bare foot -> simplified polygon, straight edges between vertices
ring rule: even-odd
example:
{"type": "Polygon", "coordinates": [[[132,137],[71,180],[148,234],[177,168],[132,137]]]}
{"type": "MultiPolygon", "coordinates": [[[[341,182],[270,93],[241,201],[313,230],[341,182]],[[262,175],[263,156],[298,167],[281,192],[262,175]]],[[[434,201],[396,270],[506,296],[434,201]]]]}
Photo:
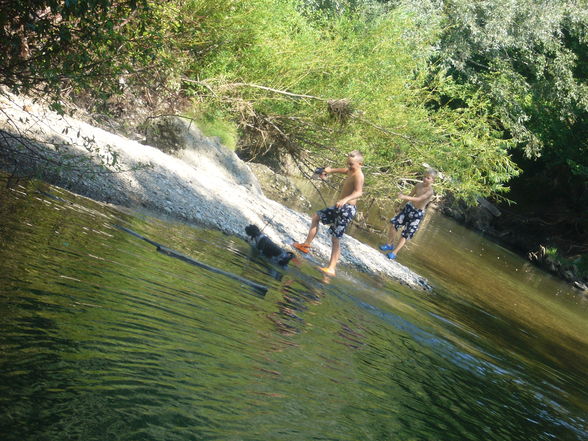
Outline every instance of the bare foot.
{"type": "Polygon", "coordinates": [[[318,269],[326,275],[333,277],[335,277],[336,274],[334,270],[330,270],[329,268],[325,267],[321,267],[318,269]]]}

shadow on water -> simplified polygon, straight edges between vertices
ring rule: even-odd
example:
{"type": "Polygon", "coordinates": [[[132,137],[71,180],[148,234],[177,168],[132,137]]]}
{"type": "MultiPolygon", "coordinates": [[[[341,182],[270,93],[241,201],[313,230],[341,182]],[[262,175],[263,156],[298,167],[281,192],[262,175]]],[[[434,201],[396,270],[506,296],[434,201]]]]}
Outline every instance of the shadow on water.
{"type": "MultiPolygon", "coordinates": [[[[588,385],[586,303],[560,283],[525,265],[520,259],[436,215],[401,255],[402,262],[434,282],[435,292],[425,293],[348,269],[327,283],[310,262],[302,259],[281,270],[254,255],[245,241],[219,233],[122,211],[80,198],[58,189],[34,184],[0,192],[0,352],[0,432],[3,440],[83,439],[88,440],[435,440],[587,440],[588,385]],[[114,227],[119,224],[203,264],[239,276],[235,279],[157,252],[154,246],[114,227]],[[267,294],[260,296],[239,278],[267,286],[267,294]]],[[[375,246],[380,238],[366,237],[375,246]]]]}

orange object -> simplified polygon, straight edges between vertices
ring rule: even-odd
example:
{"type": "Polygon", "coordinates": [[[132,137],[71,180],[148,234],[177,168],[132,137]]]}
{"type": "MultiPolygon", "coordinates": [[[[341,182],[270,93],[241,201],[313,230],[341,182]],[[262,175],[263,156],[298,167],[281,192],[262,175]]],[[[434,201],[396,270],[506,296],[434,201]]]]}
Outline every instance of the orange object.
{"type": "Polygon", "coordinates": [[[329,271],[328,268],[324,267],[320,267],[319,270],[325,274],[329,276],[334,277],[336,275],[334,271],[329,271]]]}
{"type": "Polygon", "coordinates": [[[305,244],[303,243],[299,243],[295,242],[294,244],[293,242],[293,247],[302,252],[303,253],[308,254],[311,249],[310,245],[305,244]]]}

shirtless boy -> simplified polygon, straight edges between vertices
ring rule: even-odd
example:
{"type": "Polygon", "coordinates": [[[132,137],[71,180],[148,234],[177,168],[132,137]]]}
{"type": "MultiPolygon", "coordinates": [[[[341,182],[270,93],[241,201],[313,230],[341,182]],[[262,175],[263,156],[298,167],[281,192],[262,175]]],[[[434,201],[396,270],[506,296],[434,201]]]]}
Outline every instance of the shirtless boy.
{"type": "Polygon", "coordinates": [[[390,220],[391,224],[388,235],[388,242],[380,247],[382,251],[391,251],[385,255],[390,259],[395,259],[399,251],[405,244],[407,240],[412,238],[418,229],[421,221],[424,217],[425,209],[427,205],[433,197],[433,184],[437,174],[436,170],[430,168],[425,173],[422,182],[417,183],[409,195],[399,194],[398,198],[408,201],[405,205],[402,211],[390,220]],[[395,248],[393,245],[397,231],[404,225],[400,240],[395,248]]]}
{"type": "Polygon", "coordinates": [[[302,243],[294,243],[293,246],[304,253],[308,253],[311,249],[310,245],[318,231],[319,221],[324,224],[330,224],[329,230],[332,240],[332,247],[330,259],[328,266],[319,269],[325,274],[331,276],[335,276],[335,270],[340,254],[340,239],[344,234],[347,227],[357,213],[356,202],[363,192],[364,176],[361,169],[363,164],[363,156],[359,151],[355,150],[348,154],[347,161],[347,168],[334,168],[326,167],[320,176],[323,180],[328,173],[338,173],[347,174],[347,177],[343,183],[339,198],[335,205],[318,211],[312,216],[311,225],[306,240],[302,243]]]}

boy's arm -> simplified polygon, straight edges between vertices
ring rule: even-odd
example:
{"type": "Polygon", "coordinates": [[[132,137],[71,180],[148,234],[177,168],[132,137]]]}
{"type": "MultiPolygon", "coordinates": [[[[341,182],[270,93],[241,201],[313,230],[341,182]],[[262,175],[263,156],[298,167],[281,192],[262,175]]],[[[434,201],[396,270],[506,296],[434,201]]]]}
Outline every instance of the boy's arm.
{"type": "Polygon", "coordinates": [[[431,188],[421,195],[417,197],[411,195],[415,193],[413,189],[413,193],[412,191],[410,195],[405,195],[401,193],[397,196],[399,197],[397,198],[409,201],[418,203],[427,199],[433,194],[433,189],[431,188]]]}
{"type": "Polygon", "coordinates": [[[347,168],[337,168],[325,167],[324,172],[327,173],[346,173],[350,170],[347,168]]]}
{"type": "Polygon", "coordinates": [[[356,178],[354,183],[354,187],[352,193],[336,202],[336,206],[338,208],[362,196],[363,192],[364,176],[360,173],[356,178]]]}

